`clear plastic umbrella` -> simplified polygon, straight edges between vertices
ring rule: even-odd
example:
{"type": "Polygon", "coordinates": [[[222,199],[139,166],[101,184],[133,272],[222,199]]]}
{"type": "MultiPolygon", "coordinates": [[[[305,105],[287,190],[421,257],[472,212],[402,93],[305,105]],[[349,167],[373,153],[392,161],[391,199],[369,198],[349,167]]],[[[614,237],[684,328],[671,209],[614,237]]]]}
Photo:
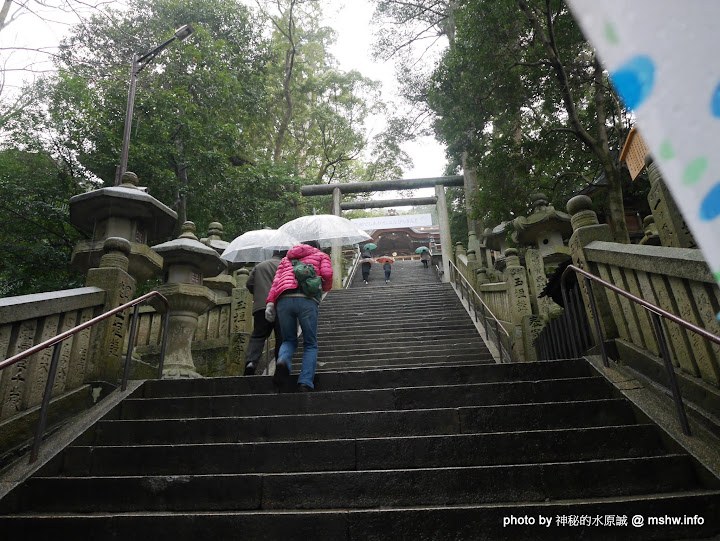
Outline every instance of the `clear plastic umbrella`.
{"type": "Polygon", "coordinates": [[[301,242],[284,231],[269,229],[255,230],[246,232],[235,238],[221,254],[221,258],[226,261],[233,263],[248,262],[257,262],[264,261],[271,258],[274,251],[279,250],[288,250],[301,242]]]}
{"type": "Polygon", "coordinates": [[[373,238],[349,220],[338,216],[327,214],[316,215],[300,217],[281,226],[279,230],[287,233],[301,241],[317,241],[321,247],[328,247],[334,245],[347,245],[356,244],[373,238]]]}

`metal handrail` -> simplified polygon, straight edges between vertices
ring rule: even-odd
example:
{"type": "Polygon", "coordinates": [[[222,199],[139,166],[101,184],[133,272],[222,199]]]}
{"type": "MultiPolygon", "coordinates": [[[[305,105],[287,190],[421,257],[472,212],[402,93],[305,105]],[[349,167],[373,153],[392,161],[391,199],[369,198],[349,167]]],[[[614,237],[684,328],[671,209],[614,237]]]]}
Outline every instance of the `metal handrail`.
{"type": "Polygon", "coordinates": [[[568,265],[561,277],[561,291],[565,302],[566,296],[565,278],[569,270],[585,276],[588,295],[590,302],[604,366],[609,367],[608,358],[604,343],[604,337],[600,323],[596,304],[590,281],[593,281],[634,302],[651,312],[655,334],[659,344],[661,356],[670,382],[670,387],[677,410],[680,423],[684,434],[690,436],[691,434],[676,375],[670,359],[670,353],[660,319],[661,316],[720,345],[720,337],[673,314],[604,280],[597,276],[573,265],[568,265]]]}
{"type": "Polygon", "coordinates": [[[353,262],[352,269],[350,273],[347,278],[347,280],[345,284],[344,289],[348,289],[350,286],[354,278],[354,276],[357,270],[359,259],[360,261],[360,253],[359,249],[355,252],[353,262]]]}
{"type": "MultiPolygon", "coordinates": [[[[510,334],[502,325],[499,320],[485,303],[466,278],[462,274],[453,262],[449,260],[449,266],[451,273],[451,280],[455,282],[455,276],[459,276],[466,287],[481,303],[483,310],[483,321],[486,333],[486,338],[489,338],[489,333],[487,323],[486,311],[494,321],[494,327],[498,342],[498,347],[500,358],[500,362],[503,363],[503,349],[500,342],[499,331],[505,334],[507,342],[507,353],[509,358],[508,362],[512,362],[512,351],[510,334]]],[[[463,298],[463,290],[460,286],[461,298],[463,298]]],[[[473,309],[477,320],[477,313],[473,304],[473,309]]]]}
{"type": "Polygon", "coordinates": [[[0,371],[50,346],[54,346],[53,355],[48,371],[48,375],[41,405],[40,414],[29,462],[33,463],[37,460],[40,444],[47,420],[49,406],[52,390],[58,367],[61,347],[63,341],[73,335],[130,307],[135,307],[129,340],[121,387],[122,392],[126,390],[137,323],[140,304],[152,297],[157,297],[165,303],[166,311],[158,372],[158,379],[161,379],[164,362],[168,332],[169,312],[169,302],[163,295],[156,291],[152,291],[75,327],[0,362],[0,371]]]}

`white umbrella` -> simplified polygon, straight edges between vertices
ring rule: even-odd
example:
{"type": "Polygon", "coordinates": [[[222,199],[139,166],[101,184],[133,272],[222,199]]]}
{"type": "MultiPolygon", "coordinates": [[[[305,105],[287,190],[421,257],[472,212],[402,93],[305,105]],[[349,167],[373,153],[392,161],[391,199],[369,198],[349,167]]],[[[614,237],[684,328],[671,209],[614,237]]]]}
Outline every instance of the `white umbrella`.
{"type": "Polygon", "coordinates": [[[317,241],[321,247],[328,247],[334,245],[349,245],[372,239],[372,237],[349,220],[335,215],[327,214],[316,215],[300,217],[281,226],[279,230],[287,233],[301,241],[317,241]]]}
{"type": "Polygon", "coordinates": [[[267,229],[248,231],[237,237],[231,242],[221,255],[222,259],[232,263],[247,262],[257,262],[264,261],[271,258],[274,251],[279,250],[287,250],[300,243],[297,239],[283,231],[267,228],[267,229]]]}

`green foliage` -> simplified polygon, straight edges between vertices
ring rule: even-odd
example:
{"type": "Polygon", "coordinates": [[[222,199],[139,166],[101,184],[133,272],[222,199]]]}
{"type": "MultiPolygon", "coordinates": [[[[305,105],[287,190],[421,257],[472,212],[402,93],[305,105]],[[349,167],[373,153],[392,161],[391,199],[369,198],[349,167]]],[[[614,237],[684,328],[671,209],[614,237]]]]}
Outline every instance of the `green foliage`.
{"type": "Polygon", "coordinates": [[[366,218],[383,217],[387,215],[385,209],[355,209],[343,212],[343,217],[347,219],[355,219],[366,218]]]}
{"type": "Polygon", "coordinates": [[[78,181],[67,172],[62,170],[45,154],[13,150],[0,151],[0,192],[4,193],[0,206],[0,245],[4,254],[0,259],[0,296],[13,296],[81,286],[85,278],[69,271],[70,255],[75,244],[81,237],[68,223],[69,213],[67,202],[69,198],[82,190],[78,181]]]}
{"type": "Polygon", "coordinates": [[[340,72],[327,49],[335,35],[332,29],[320,26],[320,2],[301,0],[261,1],[251,8],[232,0],[129,0],[125,9],[109,7],[75,26],[61,45],[57,59],[57,73],[40,79],[23,93],[21,102],[0,111],[5,148],[21,153],[36,152],[54,166],[29,179],[30,166],[22,170],[6,155],[3,160],[8,211],[22,214],[22,219],[55,232],[62,242],[39,236],[23,238],[23,231],[6,230],[0,242],[0,250],[14,254],[2,264],[2,294],[35,291],[70,283],[75,279],[56,270],[65,267],[77,235],[67,223],[67,201],[71,195],[96,187],[114,185],[121,150],[128,91],[128,67],[133,56],[146,54],[171,38],[175,29],[190,22],[196,33],[181,42],[172,42],[143,66],[137,77],[128,169],[135,172],[149,193],[178,212],[179,222],[193,220],[202,236],[211,221],[223,222],[226,241],[250,229],[278,225],[314,210],[329,212],[330,197],[305,199],[299,195],[302,184],[398,178],[409,159],[400,148],[404,131],[393,123],[384,133],[368,136],[365,120],[386,111],[379,94],[379,84],[356,71],[340,72]],[[65,214],[43,210],[45,191],[65,214]],[[47,263],[47,274],[37,271],[30,283],[24,269],[47,263]],[[27,176],[29,180],[18,187],[12,183],[27,176]],[[9,249],[11,231],[17,248],[9,249]],[[45,187],[55,181],[52,191],[45,187]]]}
{"type": "Polygon", "coordinates": [[[467,247],[468,239],[468,224],[465,213],[465,194],[463,188],[455,187],[448,187],[446,190],[446,198],[448,210],[448,214],[450,225],[450,234],[453,247],[458,241],[467,247]]]}
{"type": "Polygon", "coordinates": [[[479,192],[471,195],[475,219],[491,224],[528,212],[529,194],[543,190],[557,208],[563,208],[569,196],[604,173],[609,182],[608,208],[622,222],[622,191],[620,169],[617,158],[628,131],[629,119],[563,0],[411,0],[407,2],[376,0],[375,22],[380,25],[375,53],[384,58],[406,59],[408,54],[440,36],[448,36],[449,46],[438,63],[432,63],[432,77],[426,78],[414,61],[399,70],[404,95],[420,111],[427,107],[433,113],[435,134],[447,146],[450,159],[449,173],[461,167],[476,170],[479,192]]]}

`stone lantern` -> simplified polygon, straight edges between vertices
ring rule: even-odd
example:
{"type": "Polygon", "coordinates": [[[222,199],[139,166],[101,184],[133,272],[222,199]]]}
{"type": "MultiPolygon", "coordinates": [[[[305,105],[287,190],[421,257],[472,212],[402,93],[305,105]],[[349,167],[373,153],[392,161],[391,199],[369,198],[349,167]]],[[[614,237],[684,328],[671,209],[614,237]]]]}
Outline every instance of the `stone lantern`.
{"type": "Polygon", "coordinates": [[[531,196],[533,211],[529,216],[516,218],[513,222],[514,231],[512,235],[513,240],[519,245],[536,247],[539,251],[545,265],[555,265],[568,259],[570,255],[569,249],[563,244],[572,235],[572,228],[569,215],[558,211],[549,203],[545,194],[537,193],[531,196]]]}
{"type": "MultiPolygon", "coordinates": [[[[217,251],[200,242],[195,235],[195,223],[186,221],[182,227],[182,233],[177,239],[154,246],[154,250],[164,258],[165,284],[155,289],[169,300],[169,324],[167,350],[163,372],[163,377],[179,379],[201,377],[195,370],[191,349],[192,342],[198,323],[198,317],[215,303],[216,296],[209,288],[203,285],[203,278],[215,276],[225,269],[225,264],[220,258],[217,251]]],[[[163,306],[157,302],[152,302],[157,311],[163,310],[163,306]]]]}
{"type": "Polygon", "coordinates": [[[491,251],[490,260],[494,268],[500,272],[504,271],[505,265],[505,251],[508,247],[507,234],[507,227],[510,222],[505,221],[493,228],[486,228],[484,232],[485,244],[486,248],[491,251]]]}
{"type": "MultiPolygon", "coordinates": [[[[220,274],[214,277],[205,277],[202,282],[219,296],[227,297],[231,296],[231,292],[235,287],[235,281],[228,271],[230,269],[226,267],[220,274]]],[[[208,237],[200,239],[200,242],[213,249],[221,256],[230,243],[222,239],[223,233],[223,227],[221,223],[217,222],[210,222],[208,230],[208,237]]]]}
{"type": "Polygon", "coordinates": [[[208,236],[201,239],[201,242],[214,249],[221,255],[230,243],[223,240],[223,225],[218,222],[210,222],[208,229],[208,236]]]}
{"type": "Polygon", "coordinates": [[[148,242],[171,236],[177,219],[177,213],[138,187],[138,178],[133,172],[126,172],[122,177],[120,185],[95,190],[72,197],[69,202],[71,224],[92,237],[88,240],[83,240],[77,243],[72,255],[71,267],[74,271],[83,272],[99,266],[105,240],[112,237],[124,238],[130,242],[128,273],[139,283],[162,273],[162,258],[147,246],[148,242]]]}
{"type": "Polygon", "coordinates": [[[542,193],[536,193],[531,196],[533,211],[529,216],[516,218],[513,222],[514,231],[511,238],[519,245],[527,247],[525,251],[525,263],[530,280],[531,298],[534,313],[544,315],[558,312],[559,307],[547,297],[539,297],[547,284],[547,273],[561,263],[570,259],[570,249],[563,243],[572,235],[572,227],[570,217],[567,213],[557,211],[548,201],[546,195],[542,193]]]}

